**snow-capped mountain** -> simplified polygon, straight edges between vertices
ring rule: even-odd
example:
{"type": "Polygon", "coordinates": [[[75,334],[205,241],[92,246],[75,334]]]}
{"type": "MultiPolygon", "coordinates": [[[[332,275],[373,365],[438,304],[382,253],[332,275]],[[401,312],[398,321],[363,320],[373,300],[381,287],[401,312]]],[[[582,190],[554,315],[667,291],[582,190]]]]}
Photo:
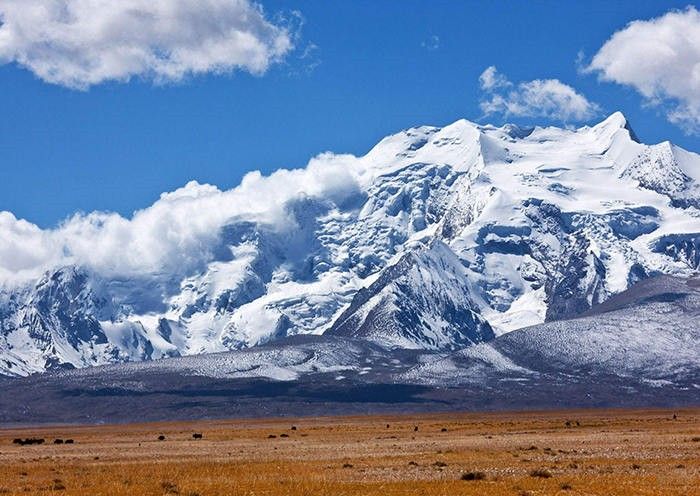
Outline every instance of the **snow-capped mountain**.
{"type": "Polygon", "coordinates": [[[325,154],[314,159],[305,170],[283,171],[266,179],[254,174],[229,193],[194,183],[168,194],[132,219],[107,219],[125,244],[108,242],[104,218],[45,232],[3,213],[18,229],[41,240],[40,249],[28,243],[12,270],[0,269],[0,374],[23,375],[63,366],[76,367],[247,348],[291,335],[325,333],[364,337],[386,347],[454,350],[524,327],[577,315],[655,274],[692,275],[700,264],[700,156],[666,143],[650,146],[638,143],[624,117],[617,112],[596,126],[573,129],[480,126],[463,119],[445,127],[416,127],[385,138],[363,157],[325,154]],[[134,235],[150,230],[166,233],[143,238],[134,235]],[[94,240],[85,250],[76,240],[94,240]],[[27,266],[42,268],[35,275],[27,266]]]}
{"type": "Polygon", "coordinates": [[[455,351],[388,348],[360,336],[300,335],[241,350],[59,371],[22,378],[0,378],[0,423],[92,423],[227,417],[294,416],[424,411],[509,410],[608,407],[696,406],[700,398],[700,278],[657,276],[640,282],[576,318],[545,323],[521,329],[455,351]]]}

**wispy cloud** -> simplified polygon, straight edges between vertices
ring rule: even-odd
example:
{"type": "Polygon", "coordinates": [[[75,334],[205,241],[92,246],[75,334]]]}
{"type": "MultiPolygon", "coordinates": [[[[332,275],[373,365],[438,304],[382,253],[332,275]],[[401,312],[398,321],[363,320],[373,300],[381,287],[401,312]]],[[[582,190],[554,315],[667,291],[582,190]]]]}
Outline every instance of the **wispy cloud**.
{"type": "Polygon", "coordinates": [[[285,23],[269,21],[260,5],[249,0],[135,0],[106,2],[102,0],[0,0],[0,62],[17,64],[28,69],[44,81],[82,90],[107,81],[125,81],[137,76],[160,82],[178,81],[189,75],[208,73],[225,73],[240,69],[257,75],[266,72],[270,65],[283,59],[293,49],[294,35],[285,23]]]}
{"type": "Polygon", "coordinates": [[[302,71],[308,74],[314,71],[322,62],[320,56],[320,48],[314,43],[309,41],[300,52],[297,58],[302,71]]]}
{"type": "Polygon", "coordinates": [[[496,89],[512,86],[505,76],[499,73],[498,72],[495,66],[490,66],[481,73],[479,80],[481,89],[487,91],[492,91],[496,89]]]}
{"type": "Polygon", "coordinates": [[[693,6],[681,11],[672,11],[655,19],[633,22],[614,34],[595,55],[585,71],[598,73],[601,80],[613,82],[632,87],[642,95],[648,104],[660,107],[664,110],[669,121],[676,124],[689,133],[700,134],[700,12],[693,6]]]}
{"type": "Polygon", "coordinates": [[[584,121],[595,117],[600,111],[598,105],[592,102],[573,88],[556,79],[540,79],[514,84],[498,71],[495,66],[491,66],[482,72],[479,79],[481,88],[484,94],[479,106],[486,116],[500,114],[506,117],[512,116],[519,117],[542,117],[563,122],[578,121],[584,121]]]}
{"type": "Polygon", "coordinates": [[[441,41],[438,35],[431,35],[425,40],[421,41],[421,47],[427,50],[432,51],[439,49],[441,41]]]}

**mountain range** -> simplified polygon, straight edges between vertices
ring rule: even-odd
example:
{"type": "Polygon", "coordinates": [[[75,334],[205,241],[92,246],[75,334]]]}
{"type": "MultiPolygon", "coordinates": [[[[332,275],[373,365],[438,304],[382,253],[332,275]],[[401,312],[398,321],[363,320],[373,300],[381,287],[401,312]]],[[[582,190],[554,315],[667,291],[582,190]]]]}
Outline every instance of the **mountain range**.
{"type": "MultiPolygon", "coordinates": [[[[176,369],[197,377],[297,380],[309,374],[371,383],[453,387],[507,381],[541,382],[585,385],[586,374],[608,377],[611,384],[631,384],[648,392],[668,384],[698,400],[700,357],[697,330],[698,291],[695,277],[700,263],[700,156],[666,142],[654,145],[641,144],[623,115],[617,112],[595,126],[576,129],[480,125],[461,120],[444,127],[418,126],[384,138],[364,156],[335,156],[342,173],[322,186],[294,191],[265,211],[227,216],[210,204],[216,224],[194,240],[196,263],[179,263],[177,270],[156,263],[147,270],[126,270],[74,256],[47,261],[38,275],[0,279],[0,374],[12,377],[51,371],[47,377],[80,382],[100,374],[162,373],[176,369]],[[78,371],[72,369],[128,362],[151,362],[78,371]]],[[[163,196],[155,206],[209,194],[208,185],[191,184],[163,196]]],[[[303,170],[286,173],[326,176],[316,163],[303,170]]],[[[165,252],[177,252],[182,240],[166,240],[165,252]]],[[[193,224],[207,204],[191,203],[193,224]]]]}
{"type": "Polygon", "coordinates": [[[466,411],[619,407],[672,407],[695,406],[700,402],[700,278],[658,276],[646,279],[575,318],[555,321],[508,332],[491,340],[452,351],[399,348],[376,344],[362,333],[355,337],[332,335],[297,335],[241,350],[69,370],[59,369],[22,378],[0,377],[0,424],[135,422],[184,419],[412,412],[419,411],[466,411]]]}

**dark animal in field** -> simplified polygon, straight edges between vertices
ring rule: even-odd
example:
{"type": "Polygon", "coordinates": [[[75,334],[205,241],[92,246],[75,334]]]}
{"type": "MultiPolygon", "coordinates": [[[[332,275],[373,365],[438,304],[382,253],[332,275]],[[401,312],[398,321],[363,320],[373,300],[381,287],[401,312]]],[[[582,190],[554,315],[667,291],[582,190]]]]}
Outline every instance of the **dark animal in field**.
{"type": "Polygon", "coordinates": [[[163,435],[159,435],[158,438],[159,441],[163,441],[165,440],[165,436],[163,435]]]}
{"type": "Polygon", "coordinates": [[[55,439],[54,442],[54,444],[64,444],[64,440],[62,439],[55,439]]]}
{"type": "Polygon", "coordinates": [[[202,439],[203,437],[204,436],[200,433],[195,433],[192,435],[193,439],[202,439]]]}
{"type": "Polygon", "coordinates": [[[417,432],[419,430],[418,426],[415,426],[414,428],[414,432],[417,432]]]}
{"type": "Polygon", "coordinates": [[[18,444],[22,446],[27,445],[39,445],[44,443],[46,439],[40,438],[34,438],[18,439],[20,438],[12,440],[14,444],[18,444]]]}
{"type": "Polygon", "coordinates": [[[74,440],[72,439],[66,439],[65,442],[65,444],[74,444],[74,440]]]}
{"type": "Polygon", "coordinates": [[[294,431],[298,430],[297,429],[297,427],[293,425],[292,427],[291,425],[291,430],[294,431]]]}
{"type": "Polygon", "coordinates": [[[461,479],[461,480],[468,481],[477,481],[486,479],[486,474],[483,472],[470,472],[462,474],[461,479]]]}

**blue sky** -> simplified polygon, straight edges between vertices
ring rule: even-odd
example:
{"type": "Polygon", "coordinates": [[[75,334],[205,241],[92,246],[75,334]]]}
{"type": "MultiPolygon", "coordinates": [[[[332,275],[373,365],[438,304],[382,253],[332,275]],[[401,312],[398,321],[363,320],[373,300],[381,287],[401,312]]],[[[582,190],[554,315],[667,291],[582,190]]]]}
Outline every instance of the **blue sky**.
{"type": "Polygon", "coordinates": [[[548,118],[494,114],[482,119],[480,74],[492,64],[513,83],[542,79],[558,79],[596,104],[598,116],[587,120],[594,123],[615,110],[623,110],[642,141],[650,143],[668,139],[692,151],[700,151],[700,138],[667,119],[665,106],[652,105],[640,95],[639,87],[599,81],[598,73],[581,73],[577,58],[581,52],[587,64],[614,33],[633,20],[657,18],[672,9],[684,9],[689,2],[628,1],[602,2],[527,2],[381,1],[327,2],[322,0],[306,2],[263,1],[265,16],[274,24],[280,15],[300,21],[289,12],[297,10],[304,20],[294,39],[295,48],[259,75],[238,71],[223,75],[210,73],[163,84],[137,77],[128,82],[105,82],[80,90],[48,82],[11,60],[0,68],[0,208],[44,227],[53,226],[76,211],[108,210],[127,215],[154,202],[162,192],[172,190],[192,179],[226,188],[234,187],[245,173],[256,168],[264,172],[304,166],[311,157],[324,150],[362,154],[385,135],[407,127],[424,124],[442,125],[463,117],[481,122],[558,123],[548,118]]]}

